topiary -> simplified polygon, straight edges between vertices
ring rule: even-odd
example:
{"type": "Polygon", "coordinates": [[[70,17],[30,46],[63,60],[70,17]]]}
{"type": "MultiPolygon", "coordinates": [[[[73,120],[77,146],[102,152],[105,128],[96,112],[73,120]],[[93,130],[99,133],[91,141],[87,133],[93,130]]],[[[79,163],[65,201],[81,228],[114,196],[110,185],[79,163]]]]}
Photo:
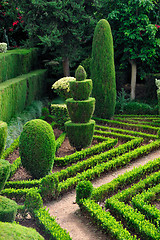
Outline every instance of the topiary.
{"type": "Polygon", "coordinates": [[[12,200],[2,196],[0,196],[0,221],[5,222],[13,222],[15,219],[17,212],[17,210],[18,206],[16,202],[12,200]]]}
{"type": "Polygon", "coordinates": [[[97,117],[104,118],[111,118],[114,114],[116,103],[116,89],[115,72],[114,59],[113,40],[110,26],[107,20],[103,19],[101,19],[97,24],[94,33],[92,45],[91,71],[91,78],[93,82],[93,85],[92,96],[95,97],[96,101],[95,113],[97,117]]]}
{"type": "Polygon", "coordinates": [[[80,182],[79,182],[76,188],[76,203],[79,204],[80,204],[80,200],[86,198],[84,199],[91,197],[92,192],[93,190],[93,186],[91,182],[89,181],[82,181],[80,182]]]}
{"type": "Polygon", "coordinates": [[[7,136],[7,124],[5,122],[1,121],[0,122],[0,157],[1,157],[5,147],[7,136]]]}
{"type": "Polygon", "coordinates": [[[23,240],[21,239],[26,240],[44,240],[44,238],[34,229],[30,227],[30,228],[25,227],[15,223],[8,223],[0,222],[0,227],[1,231],[0,238],[2,240],[23,240]]]}
{"type": "Polygon", "coordinates": [[[73,81],[70,81],[70,85],[71,93],[73,97],[66,100],[68,112],[71,119],[71,121],[69,121],[65,122],[65,127],[71,146],[75,147],[78,151],[91,145],[91,144],[93,137],[94,129],[95,125],[95,121],[90,119],[92,117],[95,107],[95,99],[90,97],[89,97],[91,93],[92,87],[92,80],[90,79],[85,79],[86,75],[84,68],[80,65],[77,69],[75,74],[76,78],[77,79],[73,81]],[[83,89],[84,91],[81,90],[83,89]]]}
{"type": "Polygon", "coordinates": [[[20,136],[19,143],[19,150],[22,164],[25,169],[31,174],[33,178],[40,178],[46,176],[51,170],[53,166],[55,154],[56,146],[54,133],[52,127],[48,123],[43,120],[39,119],[35,119],[26,123],[20,136]]]}

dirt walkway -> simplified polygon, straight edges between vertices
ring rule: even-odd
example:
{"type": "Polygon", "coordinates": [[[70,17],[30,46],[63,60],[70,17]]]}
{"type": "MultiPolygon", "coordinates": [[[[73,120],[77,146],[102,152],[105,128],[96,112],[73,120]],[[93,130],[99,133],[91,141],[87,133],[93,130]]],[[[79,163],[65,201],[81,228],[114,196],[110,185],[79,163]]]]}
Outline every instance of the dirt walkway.
{"type": "MultiPolygon", "coordinates": [[[[76,198],[76,194],[74,189],[73,191],[66,194],[60,199],[56,201],[51,202],[46,205],[51,215],[56,216],[57,221],[60,225],[60,226],[68,231],[70,235],[73,240],[103,240],[107,239],[109,240],[109,237],[96,228],[97,227],[92,224],[91,224],[87,218],[83,216],[77,204],[74,203],[76,198]]],[[[121,169],[114,172],[110,173],[105,176],[100,178],[93,181],[92,182],[94,187],[98,187],[106,183],[111,181],[119,175],[124,173],[124,172],[132,170],[135,167],[146,164],[149,160],[153,160],[156,158],[160,157],[160,150],[151,153],[144,157],[140,158],[134,162],[121,169]]]]}

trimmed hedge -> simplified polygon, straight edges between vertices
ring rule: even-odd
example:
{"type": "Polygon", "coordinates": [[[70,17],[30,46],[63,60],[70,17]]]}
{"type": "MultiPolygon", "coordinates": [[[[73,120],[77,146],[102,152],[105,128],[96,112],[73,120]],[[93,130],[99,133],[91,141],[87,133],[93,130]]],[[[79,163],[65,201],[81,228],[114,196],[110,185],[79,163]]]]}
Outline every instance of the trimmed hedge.
{"type": "Polygon", "coordinates": [[[0,83],[12,78],[14,78],[20,75],[25,74],[36,68],[37,68],[38,56],[38,49],[34,48],[30,49],[23,49],[9,50],[5,53],[0,53],[0,83]]]}
{"type": "Polygon", "coordinates": [[[12,116],[19,112],[22,112],[26,106],[31,104],[33,100],[34,100],[42,96],[44,92],[45,86],[45,82],[46,70],[36,70],[27,74],[16,77],[6,81],[0,84],[0,120],[6,121],[6,122],[10,120],[12,116]]]}
{"type": "Polygon", "coordinates": [[[2,154],[5,148],[6,141],[7,137],[7,124],[5,122],[1,121],[0,122],[0,158],[2,158],[2,154]]]}

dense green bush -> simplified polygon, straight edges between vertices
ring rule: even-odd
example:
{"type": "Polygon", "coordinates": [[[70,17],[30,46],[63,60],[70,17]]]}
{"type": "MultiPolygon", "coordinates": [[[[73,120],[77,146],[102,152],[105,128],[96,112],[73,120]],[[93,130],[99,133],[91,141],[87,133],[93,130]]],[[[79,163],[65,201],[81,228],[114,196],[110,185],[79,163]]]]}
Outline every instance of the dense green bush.
{"type": "Polygon", "coordinates": [[[57,176],[52,174],[53,175],[48,175],[42,179],[40,189],[41,189],[41,193],[42,197],[46,200],[50,200],[57,197],[58,193],[58,188],[59,180],[57,176]]]}
{"type": "Polygon", "coordinates": [[[7,124],[5,122],[1,121],[0,122],[0,158],[2,154],[5,147],[7,136],[7,124]]]}
{"type": "Polygon", "coordinates": [[[17,211],[17,208],[18,206],[16,202],[12,200],[2,196],[0,196],[0,221],[5,222],[13,222],[15,219],[17,211]]]}
{"type": "Polygon", "coordinates": [[[43,207],[43,203],[41,195],[34,189],[30,189],[26,195],[25,201],[24,204],[26,209],[32,214],[34,212],[35,208],[36,210],[41,208],[43,207]]]}
{"type": "Polygon", "coordinates": [[[35,119],[26,123],[20,136],[19,143],[19,150],[23,167],[25,167],[28,172],[35,178],[39,178],[43,177],[48,174],[51,170],[53,166],[56,148],[55,139],[54,133],[51,126],[46,122],[40,119],[35,119]]]}
{"type": "Polygon", "coordinates": [[[92,192],[93,190],[93,186],[91,182],[89,181],[83,181],[79,182],[76,188],[76,203],[79,204],[80,204],[80,200],[82,199],[91,197],[92,192]]]}
{"type": "Polygon", "coordinates": [[[53,119],[58,127],[59,128],[63,130],[64,130],[64,123],[70,119],[69,116],[67,109],[67,108],[66,104],[51,104],[50,108],[51,114],[53,117],[53,119]]]}
{"type": "Polygon", "coordinates": [[[92,94],[94,98],[95,96],[96,101],[95,114],[98,117],[107,118],[111,118],[114,114],[116,102],[116,88],[115,73],[114,58],[113,41],[110,26],[107,20],[103,19],[101,19],[97,24],[94,34],[93,39],[92,48],[91,71],[91,78],[93,82],[93,87],[92,94]]]}

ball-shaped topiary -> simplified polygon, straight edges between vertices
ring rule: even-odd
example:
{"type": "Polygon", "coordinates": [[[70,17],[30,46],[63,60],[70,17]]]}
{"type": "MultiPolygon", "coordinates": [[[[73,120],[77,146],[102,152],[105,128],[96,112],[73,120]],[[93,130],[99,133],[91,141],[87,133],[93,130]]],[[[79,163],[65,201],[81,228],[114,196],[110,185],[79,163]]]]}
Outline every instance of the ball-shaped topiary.
{"type": "Polygon", "coordinates": [[[116,89],[115,72],[114,59],[113,40],[110,25],[107,20],[103,19],[101,19],[97,24],[94,33],[92,45],[91,71],[91,78],[93,82],[93,86],[92,95],[96,100],[95,114],[97,117],[104,118],[111,118],[114,114],[116,103],[116,89]]]}
{"type": "Polygon", "coordinates": [[[55,139],[54,133],[52,127],[48,123],[43,120],[39,119],[35,119],[26,123],[20,136],[19,143],[19,150],[22,164],[25,169],[31,174],[33,178],[39,178],[43,177],[48,174],[51,170],[53,166],[56,148],[55,139]]]}
{"type": "Polygon", "coordinates": [[[83,66],[79,65],[77,69],[76,70],[75,75],[76,81],[81,81],[86,79],[87,75],[85,69],[84,70],[83,66]]]}

